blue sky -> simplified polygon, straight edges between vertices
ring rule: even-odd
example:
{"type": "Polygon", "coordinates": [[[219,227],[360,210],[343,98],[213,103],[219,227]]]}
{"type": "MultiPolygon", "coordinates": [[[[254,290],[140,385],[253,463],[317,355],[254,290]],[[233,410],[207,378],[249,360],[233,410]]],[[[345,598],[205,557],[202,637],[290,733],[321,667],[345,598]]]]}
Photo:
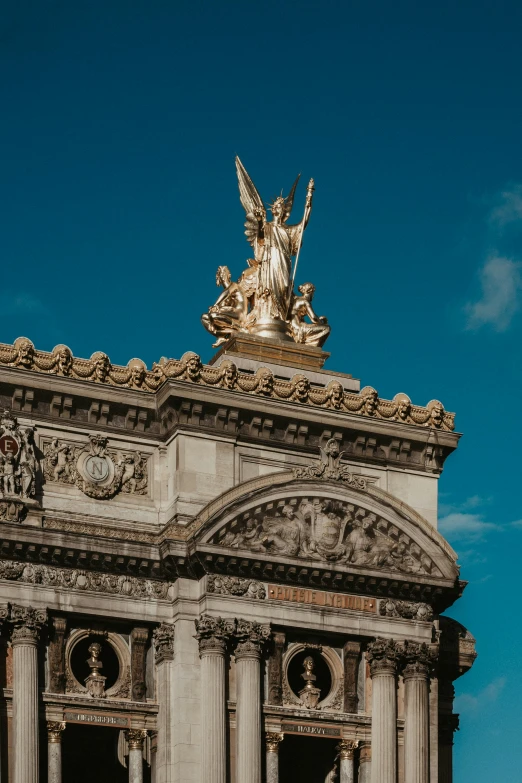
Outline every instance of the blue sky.
{"type": "MultiPolygon", "coordinates": [[[[149,364],[163,355],[177,357],[191,348],[208,360],[212,345],[198,318],[216,298],[215,268],[226,262],[237,277],[248,256],[233,164],[238,153],[266,200],[290,186],[297,172],[316,179],[314,211],[305,238],[298,279],[316,282],[316,310],[332,322],[329,368],[353,373],[388,398],[403,390],[419,405],[436,397],[457,414],[457,428],[465,434],[441,481],[441,527],[460,555],[467,593],[451,613],[476,635],[479,658],[472,672],[457,683],[462,724],[455,746],[457,783],[522,779],[519,767],[521,681],[518,577],[522,539],[520,432],[522,299],[522,90],[521,4],[517,2],[387,2],[383,0],[240,3],[93,0],[89,2],[3,0],[0,27],[0,175],[1,235],[0,340],[7,343],[24,334],[45,350],[63,341],[80,357],[104,349],[116,364],[138,355],[149,364]]],[[[300,218],[305,187],[297,195],[295,218],[300,218]]]]}

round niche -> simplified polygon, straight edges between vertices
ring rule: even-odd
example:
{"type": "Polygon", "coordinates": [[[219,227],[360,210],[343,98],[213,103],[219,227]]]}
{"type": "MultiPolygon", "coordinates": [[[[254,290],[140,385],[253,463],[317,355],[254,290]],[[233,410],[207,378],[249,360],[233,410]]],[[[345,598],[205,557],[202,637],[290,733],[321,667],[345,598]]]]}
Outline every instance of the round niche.
{"type": "Polygon", "coordinates": [[[100,674],[106,678],[104,686],[106,697],[130,698],[130,653],[127,643],[117,634],[109,633],[105,636],[91,633],[87,630],[80,629],[72,632],[66,644],[66,670],[67,692],[86,693],[85,681],[91,672],[91,668],[88,663],[91,654],[89,648],[94,641],[101,647],[98,657],[102,664],[100,674]]]}
{"type": "Polygon", "coordinates": [[[315,709],[328,709],[337,710],[341,709],[340,696],[342,697],[343,677],[342,664],[338,654],[332,648],[300,643],[294,643],[289,646],[284,659],[284,700],[290,704],[311,708],[310,703],[316,703],[315,709]],[[306,698],[299,693],[306,688],[316,688],[319,692],[316,699],[307,702],[306,698]]]}

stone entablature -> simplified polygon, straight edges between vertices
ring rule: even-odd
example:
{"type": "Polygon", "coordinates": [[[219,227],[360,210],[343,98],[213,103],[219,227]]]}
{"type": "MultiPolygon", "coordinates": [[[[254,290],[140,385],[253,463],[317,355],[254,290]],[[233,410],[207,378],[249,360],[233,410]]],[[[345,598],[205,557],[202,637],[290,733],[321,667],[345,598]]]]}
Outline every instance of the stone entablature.
{"type": "Polygon", "coordinates": [[[346,392],[341,382],[333,380],[323,387],[312,384],[306,375],[297,372],[289,381],[276,377],[269,368],[260,367],[255,374],[240,372],[235,363],[228,359],[222,361],[219,367],[202,364],[200,357],[192,352],[186,352],[180,360],[162,358],[149,372],[141,359],[131,359],[125,367],[112,365],[108,356],[102,352],[95,352],[89,360],[74,357],[68,346],[58,345],[50,352],[37,351],[29,338],[19,337],[12,345],[0,344],[0,365],[79,380],[120,387],[137,391],[153,393],[171,379],[250,394],[370,417],[450,431],[454,430],[454,414],[446,411],[438,400],[432,400],[424,407],[413,405],[406,394],[398,393],[392,401],[380,399],[376,390],[368,385],[358,394],[346,392]]]}

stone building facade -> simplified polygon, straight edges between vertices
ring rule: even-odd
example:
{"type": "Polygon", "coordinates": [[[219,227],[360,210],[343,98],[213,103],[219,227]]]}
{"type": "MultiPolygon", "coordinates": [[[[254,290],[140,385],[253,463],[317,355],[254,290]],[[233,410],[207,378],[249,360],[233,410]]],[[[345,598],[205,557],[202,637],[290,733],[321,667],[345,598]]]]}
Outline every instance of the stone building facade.
{"type": "Polygon", "coordinates": [[[49,353],[38,351],[26,337],[0,347],[0,694],[0,779],[10,783],[106,781],[181,783],[451,783],[453,735],[459,721],[453,710],[453,682],[474,663],[474,639],[467,630],[443,614],[463,592],[456,555],[437,530],[437,483],[446,459],[459,443],[452,415],[437,401],[418,407],[403,393],[388,401],[349,375],[324,370],[322,350],[250,337],[225,343],[208,366],[191,352],[176,360],[162,360],[149,370],[136,358],[125,367],[114,366],[103,352],[79,360],[63,345],[49,353]]]}

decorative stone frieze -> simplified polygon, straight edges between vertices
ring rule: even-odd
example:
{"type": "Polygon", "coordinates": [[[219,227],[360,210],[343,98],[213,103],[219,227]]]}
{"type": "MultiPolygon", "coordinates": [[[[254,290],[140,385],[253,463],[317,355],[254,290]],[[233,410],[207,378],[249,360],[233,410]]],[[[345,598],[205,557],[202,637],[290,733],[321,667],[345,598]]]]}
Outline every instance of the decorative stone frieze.
{"type": "Polygon", "coordinates": [[[439,401],[431,400],[426,407],[413,406],[406,394],[398,393],[392,401],[380,399],[376,390],[371,387],[364,387],[359,394],[346,392],[340,382],[332,381],[324,388],[313,387],[306,375],[298,373],[289,380],[278,378],[267,368],[259,368],[254,375],[239,371],[233,362],[226,360],[219,366],[203,365],[199,356],[189,351],[179,360],[163,359],[149,371],[140,359],[131,359],[126,367],[112,365],[106,354],[96,351],[89,360],[75,358],[66,346],[58,346],[50,353],[35,350],[31,341],[26,338],[18,338],[13,345],[0,344],[0,365],[91,381],[96,383],[135,389],[146,392],[154,392],[171,379],[207,386],[213,386],[278,399],[364,416],[450,431],[454,430],[454,414],[447,412],[439,401]]]}
{"type": "Polygon", "coordinates": [[[149,629],[145,627],[134,627],[131,633],[131,666],[132,688],[132,697],[134,701],[146,701],[146,649],[149,636],[149,629]]]}
{"type": "Polygon", "coordinates": [[[252,657],[259,658],[271,637],[271,630],[269,624],[262,624],[255,622],[242,619],[237,619],[233,634],[233,640],[235,644],[235,658],[252,657]]]}
{"type": "Polygon", "coordinates": [[[0,579],[4,579],[56,588],[77,589],[82,591],[126,596],[134,598],[146,598],[158,600],[166,600],[172,583],[156,580],[152,580],[124,575],[116,575],[78,569],[57,568],[50,566],[28,564],[2,560],[0,564],[0,579]]]}
{"type": "Polygon", "coordinates": [[[266,598],[266,590],[263,584],[255,580],[237,577],[232,577],[209,574],[207,578],[207,593],[219,595],[223,595],[242,596],[247,598],[263,600],[266,598]]]}
{"type": "Polygon", "coordinates": [[[370,665],[370,670],[372,678],[381,673],[385,673],[396,674],[399,665],[401,660],[402,650],[399,644],[395,641],[391,639],[378,638],[374,641],[369,643],[367,647],[366,658],[370,665]]]}
{"type": "Polygon", "coordinates": [[[47,621],[47,613],[45,610],[35,609],[30,606],[27,607],[14,604],[9,606],[9,613],[8,618],[13,627],[12,632],[11,639],[12,645],[21,644],[37,644],[42,630],[47,621]]]}
{"type": "Polygon", "coordinates": [[[154,629],[153,634],[154,655],[156,664],[166,661],[173,660],[174,656],[174,642],[175,632],[174,625],[166,623],[164,623],[154,629]]]}
{"type": "Polygon", "coordinates": [[[238,516],[216,532],[210,543],[232,549],[297,558],[332,562],[424,575],[441,576],[439,569],[425,551],[402,530],[389,520],[353,503],[311,495],[305,498],[297,497],[286,497],[280,501],[260,503],[254,512],[238,516]]]}
{"type": "Polygon", "coordinates": [[[430,622],[433,618],[433,608],[428,604],[420,602],[413,602],[390,599],[382,599],[379,603],[379,615],[389,617],[398,617],[420,621],[430,622]]]}
{"type": "Polygon", "coordinates": [[[97,434],[89,434],[89,443],[82,445],[57,439],[42,442],[44,456],[43,469],[45,481],[77,486],[87,496],[97,499],[109,499],[120,493],[143,495],[148,492],[148,475],[147,460],[138,452],[108,449],[108,438],[97,434]]]}

